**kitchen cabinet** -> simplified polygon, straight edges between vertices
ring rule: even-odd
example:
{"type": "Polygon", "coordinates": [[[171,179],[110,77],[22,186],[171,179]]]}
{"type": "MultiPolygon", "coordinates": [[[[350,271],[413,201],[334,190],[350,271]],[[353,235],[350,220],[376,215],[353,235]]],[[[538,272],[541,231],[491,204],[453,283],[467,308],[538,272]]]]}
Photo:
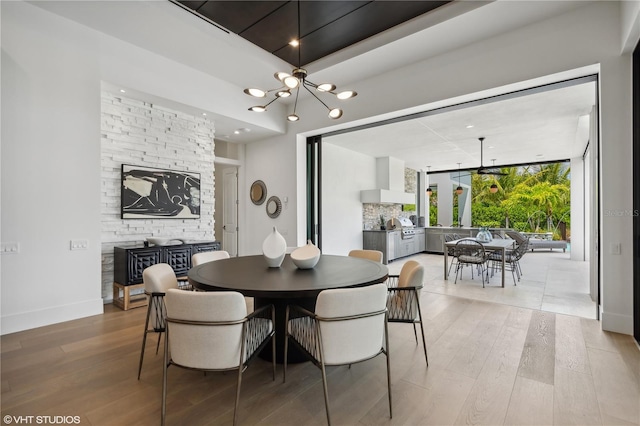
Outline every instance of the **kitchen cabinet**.
{"type": "Polygon", "coordinates": [[[413,238],[403,238],[400,230],[387,231],[371,230],[363,231],[363,249],[372,250],[380,250],[383,254],[383,263],[385,264],[396,259],[408,256],[425,251],[425,232],[424,228],[416,228],[416,232],[413,238]]]}
{"type": "Polygon", "coordinates": [[[416,240],[415,253],[420,253],[425,251],[426,249],[426,238],[425,229],[423,228],[416,228],[416,232],[415,237],[416,240]]]}
{"type": "Polygon", "coordinates": [[[363,233],[363,249],[368,250],[377,250],[383,252],[383,263],[386,264],[395,258],[397,241],[400,236],[400,231],[365,230],[363,233]]]}

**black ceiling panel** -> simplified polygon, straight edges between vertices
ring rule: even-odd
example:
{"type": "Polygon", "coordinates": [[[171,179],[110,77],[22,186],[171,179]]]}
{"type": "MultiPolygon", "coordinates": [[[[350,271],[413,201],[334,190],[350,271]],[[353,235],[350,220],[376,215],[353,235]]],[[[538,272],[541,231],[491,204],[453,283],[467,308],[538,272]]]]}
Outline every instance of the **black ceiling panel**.
{"type": "Polygon", "coordinates": [[[387,0],[367,1],[289,1],[210,1],[178,1],[184,6],[233,32],[293,65],[305,65],[439,7],[450,1],[391,1],[387,0]],[[298,5],[300,9],[301,51],[287,44],[298,36],[298,5]]]}

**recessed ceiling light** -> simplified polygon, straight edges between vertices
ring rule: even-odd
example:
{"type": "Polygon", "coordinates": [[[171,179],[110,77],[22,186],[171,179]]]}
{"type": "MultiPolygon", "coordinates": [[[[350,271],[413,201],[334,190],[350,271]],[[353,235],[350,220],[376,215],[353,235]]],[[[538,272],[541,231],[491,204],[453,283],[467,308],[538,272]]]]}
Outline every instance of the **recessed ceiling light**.
{"type": "Polygon", "coordinates": [[[289,46],[290,45],[294,47],[300,46],[299,45],[299,40],[293,40],[289,42],[289,46]]]}
{"type": "Polygon", "coordinates": [[[241,133],[240,132],[239,130],[235,130],[234,133],[235,134],[237,135],[241,133]]]}
{"type": "Polygon", "coordinates": [[[207,116],[207,115],[204,111],[202,114],[203,116],[207,116]]]}
{"type": "Polygon", "coordinates": [[[120,89],[121,94],[122,93],[126,93],[127,92],[123,89],[120,89]]]}
{"type": "Polygon", "coordinates": [[[471,125],[467,125],[466,128],[469,129],[474,127],[474,125],[470,124],[471,125]]]}
{"type": "Polygon", "coordinates": [[[493,146],[488,146],[488,149],[492,149],[495,147],[493,146]]]}

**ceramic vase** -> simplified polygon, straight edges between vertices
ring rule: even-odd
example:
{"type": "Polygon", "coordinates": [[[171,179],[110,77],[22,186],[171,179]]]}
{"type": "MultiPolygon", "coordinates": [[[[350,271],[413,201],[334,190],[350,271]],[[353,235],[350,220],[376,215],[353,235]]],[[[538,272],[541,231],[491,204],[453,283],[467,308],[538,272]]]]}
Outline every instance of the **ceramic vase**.
{"type": "Polygon", "coordinates": [[[275,226],[274,226],[272,231],[263,242],[262,249],[264,257],[269,267],[275,268],[280,267],[284,259],[286,252],[286,241],[282,235],[277,230],[275,226]]]}
{"type": "Polygon", "coordinates": [[[492,241],[492,236],[489,230],[485,227],[481,227],[477,235],[476,236],[476,240],[483,243],[487,243],[492,241]]]}
{"type": "Polygon", "coordinates": [[[318,262],[320,258],[321,253],[319,249],[309,240],[306,245],[298,248],[291,253],[291,258],[294,264],[300,269],[310,269],[314,267],[318,262]]]}

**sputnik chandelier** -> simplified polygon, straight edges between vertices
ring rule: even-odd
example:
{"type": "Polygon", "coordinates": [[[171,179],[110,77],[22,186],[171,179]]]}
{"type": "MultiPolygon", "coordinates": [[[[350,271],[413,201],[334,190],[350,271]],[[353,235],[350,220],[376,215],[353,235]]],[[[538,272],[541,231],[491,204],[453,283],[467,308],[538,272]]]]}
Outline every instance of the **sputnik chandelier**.
{"type": "Polygon", "coordinates": [[[292,90],[295,90],[295,100],[293,113],[287,115],[287,120],[294,122],[298,121],[300,118],[296,113],[300,88],[302,87],[310,93],[329,111],[328,116],[333,119],[339,119],[343,114],[343,110],[339,108],[331,108],[317,96],[314,92],[327,93],[334,95],[338,100],[344,100],[352,98],[358,94],[354,91],[348,90],[337,93],[335,84],[329,83],[316,84],[307,79],[307,71],[300,66],[301,61],[300,58],[300,0],[297,4],[298,24],[298,39],[291,42],[288,44],[298,48],[298,67],[292,70],[291,74],[284,72],[275,72],[274,77],[284,85],[277,88],[265,90],[254,88],[248,88],[244,90],[244,93],[257,98],[266,98],[268,94],[275,92],[275,98],[264,105],[251,106],[249,111],[262,112],[266,111],[268,106],[280,98],[286,98],[292,95],[292,90]]]}

